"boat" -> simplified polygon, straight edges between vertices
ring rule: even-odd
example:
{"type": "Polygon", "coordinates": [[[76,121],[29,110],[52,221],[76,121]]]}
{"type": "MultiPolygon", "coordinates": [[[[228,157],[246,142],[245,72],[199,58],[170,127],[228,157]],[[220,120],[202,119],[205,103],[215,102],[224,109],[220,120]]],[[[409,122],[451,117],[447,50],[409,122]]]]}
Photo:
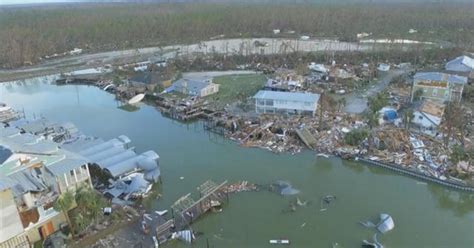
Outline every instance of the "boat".
{"type": "Polygon", "coordinates": [[[128,102],[128,104],[132,105],[138,103],[144,99],[145,95],[146,94],[141,93],[143,94],[139,94],[131,98],[128,102]]]}
{"type": "Polygon", "coordinates": [[[268,241],[270,242],[268,243],[273,244],[280,244],[289,245],[290,243],[291,242],[287,239],[273,239],[268,241]]]}

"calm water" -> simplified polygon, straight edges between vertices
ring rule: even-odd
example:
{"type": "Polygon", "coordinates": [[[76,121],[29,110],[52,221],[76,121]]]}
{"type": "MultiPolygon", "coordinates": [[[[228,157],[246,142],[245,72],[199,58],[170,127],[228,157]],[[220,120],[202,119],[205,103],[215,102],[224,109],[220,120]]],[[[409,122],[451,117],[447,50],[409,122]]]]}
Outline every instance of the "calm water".
{"type": "Polygon", "coordinates": [[[246,180],[258,183],[266,183],[279,179],[288,180],[301,191],[300,198],[311,202],[308,206],[299,208],[293,213],[283,213],[292,197],[284,197],[268,192],[250,192],[233,195],[222,213],[210,214],[194,223],[194,229],[203,232],[195,247],[206,247],[206,237],[212,247],[270,247],[268,239],[287,238],[292,242],[291,247],[330,247],[336,242],[342,247],[359,247],[362,239],[370,239],[374,232],[359,225],[358,221],[377,217],[380,212],[390,213],[395,220],[396,228],[385,235],[379,235],[379,240],[387,247],[474,247],[474,196],[427,184],[377,168],[370,168],[358,163],[342,161],[338,159],[316,159],[313,153],[307,152],[293,156],[287,154],[277,155],[258,149],[243,148],[218,136],[204,132],[199,123],[184,125],[163,117],[152,107],[142,105],[139,111],[129,112],[118,109],[113,96],[94,87],[82,86],[54,86],[39,80],[33,82],[21,82],[0,84],[0,101],[24,111],[29,118],[43,116],[55,121],[72,121],[86,134],[108,138],[124,134],[131,138],[138,151],[155,150],[161,157],[163,184],[160,189],[163,196],[160,200],[153,200],[151,204],[153,209],[164,209],[183,194],[194,192],[198,185],[209,178],[217,182],[226,181],[246,180]],[[320,198],[328,194],[336,195],[337,199],[326,211],[320,212],[320,198]]]}

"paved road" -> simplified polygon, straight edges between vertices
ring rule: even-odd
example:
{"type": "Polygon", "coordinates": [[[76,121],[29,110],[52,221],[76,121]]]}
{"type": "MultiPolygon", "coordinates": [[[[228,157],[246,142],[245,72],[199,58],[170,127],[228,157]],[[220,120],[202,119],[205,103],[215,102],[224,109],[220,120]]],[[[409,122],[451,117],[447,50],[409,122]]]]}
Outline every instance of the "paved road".
{"type": "Polygon", "coordinates": [[[194,72],[189,72],[183,73],[183,78],[194,79],[212,78],[214,77],[230,75],[243,75],[254,74],[258,73],[258,72],[250,70],[235,70],[233,71],[214,71],[194,72]]]}
{"type": "Polygon", "coordinates": [[[364,112],[367,107],[368,97],[374,96],[378,93],[384,90],[389,84],[392,79],[398,76],[405,74],[409,72],[409,70],[396,69],[398,70],[391,70],[385,75],[379,79],[375,85],[370,86],[370,88],[363,92],[354,92],[346,97],[346,104],[343,110],[348,113],[360,114],[360,113],[364,112]]]}
{"type": "MultiPolygon", "coordinates": [[[[326,40],[316,39],[308,40],[268,38],[252,39],[227,39],[204,41],[199,43],[187,45],[175,45],[160,47],[153,47],[96,53],[92,54],[85,54],[49,60],[47,60],[38,65],[10,70],[0,70],[0,82],[9,81],[53,74],[68,72],[75,70],[102,66],[106,64],[120,64],[144,61],[157,56],[168,58],[193,53],[211,54],[215,53],[226,54],[239,54],[243,55],[260,54],[276,54],[297,51],[305,52],[324,51],[364,51],[376,49],[384,49],[386,46],[382,44],[378,44],[351,42],[341,42],[333,40],[326,40]],[[259,47],[254,46],[256,40],[268,44],[265,46],[259,47]]],[[[409,43],[405,45],[400,45],[400,49],[404,49],[411,46],[409,43]]]]}

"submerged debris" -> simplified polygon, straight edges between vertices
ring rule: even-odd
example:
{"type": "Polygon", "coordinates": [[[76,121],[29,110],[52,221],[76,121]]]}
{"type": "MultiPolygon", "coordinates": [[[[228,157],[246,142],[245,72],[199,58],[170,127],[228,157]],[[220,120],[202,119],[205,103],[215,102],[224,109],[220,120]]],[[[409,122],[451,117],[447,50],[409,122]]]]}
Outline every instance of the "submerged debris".
{"type": "Polygon", "coordinates": [[[279,180],[270,185],[270,191],[276,192],[280,194],[281,195],[295,195],[300,193],[301,192],[297,189],[293,188],[293,186],[288,182],[280,180],[279,180]]]}
{"type": "Polygon", "coordinates": [[[329,204],[331,204],[336,198],[335,196],[331,195],[327,195],[323,197],[320,202],[320,211],[326,211],[329,204]]]}

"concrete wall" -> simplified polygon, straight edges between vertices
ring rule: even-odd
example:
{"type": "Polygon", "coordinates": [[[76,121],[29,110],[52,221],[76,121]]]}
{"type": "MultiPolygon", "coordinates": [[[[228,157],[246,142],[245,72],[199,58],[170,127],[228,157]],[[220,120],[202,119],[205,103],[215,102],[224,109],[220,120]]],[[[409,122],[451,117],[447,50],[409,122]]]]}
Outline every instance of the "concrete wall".
{"type": "Polygon", "coordinates": [[[62,213],[58,213],[57,215],[53,217],[37,223],[34,225],[25,229],[26,233],[27,236],[31,243],[34,243],[41,240],[40,231],[39,233],[38,227],[39,229],[42,225],[46,225],[50,220],[52,222],[54,230],[55,231],[59,230],[61,224],[66,223],[66,219],[62,213]]]}
{"type": "Polygon", "coordinates": [[[220,85],[211,83],[208,86],[201,90],[200,96],[203,97],[213,94],[217,93],[219,90],[219,86],[220,85]]]}
{"type": "Polygon", "coordinates": [[[22,223],[17,209],[15,201],[14,202],[12,191],[9,189],[0,191],[0,243],[12,238],[22,233],[23,229],[22,223]]]}

